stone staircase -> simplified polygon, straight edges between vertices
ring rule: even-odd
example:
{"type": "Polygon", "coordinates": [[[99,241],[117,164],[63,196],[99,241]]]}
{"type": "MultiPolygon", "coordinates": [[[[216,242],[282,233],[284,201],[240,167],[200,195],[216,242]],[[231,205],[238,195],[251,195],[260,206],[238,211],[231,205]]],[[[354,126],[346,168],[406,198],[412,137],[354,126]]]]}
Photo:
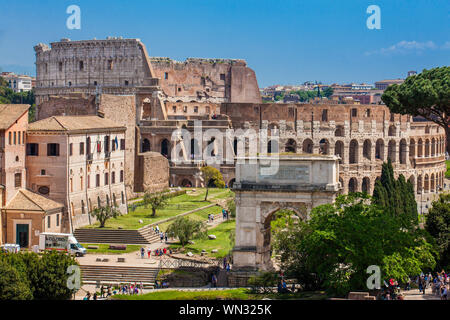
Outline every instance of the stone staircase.
{"type": "Polygon", "coordinates": [[[106,229],[76,229],[74,233],[75,238],[81,243],[91,243],[95,244],[99,243],[114,244],[149,244],[150,242],[137,230],[106,229]]]}
{"type": "Polygon", "coordinates": [[[160,240],[160,236],[151,229],[151,227],[146,227],[148,228],[141,228],[138,230],[141,235],[145,238],[148,243],[152,243],[159,242],[160,240]]]}
{"type": "Polygon", "coordinates": [[[139,284],[142,282],[144,288],[149,289],[154,287],[157,276],[159,272],[159,268],[138,267],[120,266],[107,266],[85,265],[79,265],[82,272],[82,276],[83,284],[115,285],[134,283],[139,284]]]}

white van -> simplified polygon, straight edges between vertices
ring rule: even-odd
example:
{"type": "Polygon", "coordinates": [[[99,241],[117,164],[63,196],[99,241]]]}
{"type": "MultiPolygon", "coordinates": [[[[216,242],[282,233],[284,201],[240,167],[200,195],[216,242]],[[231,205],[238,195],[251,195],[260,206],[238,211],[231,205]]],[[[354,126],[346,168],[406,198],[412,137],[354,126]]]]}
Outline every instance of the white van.
{"type": "Polygon", "coordinates": [[[80,244],[78,242],[75,237],[71,234],[55,233],[41,233],[39,236],[39,250],[53,250],[64,251],[68,252],[77,256],[84,256],[86,253],[86,249],[80,244]]]}
{"type": "Polygon", "coordinates": [[[1,249],[0,252],[3,251],[5,252],[16,253],[20,251],[20,246],[17,244],[3,244],[5,245],[1,245],[0,248],[1,249]]]}

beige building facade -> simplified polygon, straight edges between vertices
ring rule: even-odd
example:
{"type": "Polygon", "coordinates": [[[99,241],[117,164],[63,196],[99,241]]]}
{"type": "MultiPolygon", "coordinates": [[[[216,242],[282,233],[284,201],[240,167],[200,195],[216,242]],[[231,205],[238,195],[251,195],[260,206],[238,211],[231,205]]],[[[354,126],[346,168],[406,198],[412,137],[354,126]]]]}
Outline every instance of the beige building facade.
{"type": "Polygon", "coordinates": [[[95,116],[55,116],[29,124],[27,147],[27,187],[31,190],[48,198],[64,204],[66,211],[63,220],[63,228],[68,232],[72,232],[75,228],[95,222],[89,213],[95,208],[108,205],[115,206],[123,213],[127,213],[127,200],[124,181],[125,171],[125,134],[126,128],[109,120],[95,116]]]}

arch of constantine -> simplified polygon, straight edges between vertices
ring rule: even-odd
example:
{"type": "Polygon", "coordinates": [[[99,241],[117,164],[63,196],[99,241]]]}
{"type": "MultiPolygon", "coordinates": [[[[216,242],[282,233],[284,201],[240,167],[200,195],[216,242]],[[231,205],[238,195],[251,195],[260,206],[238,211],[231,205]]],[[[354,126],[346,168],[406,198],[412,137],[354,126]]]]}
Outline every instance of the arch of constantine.
{"type": "Polygon", "coordinates": [[[293,211],[302,219],[307,219],[312,208],[319,205],[333,202],[339,191],[340,186],[338,178],[339,174],[338,157],[331,155],[279,155],[274,156],[246,157],[236,159],[236,181],[232,187],[236,195],[236,232],[235,247],[233,251],[233,270],[268,270],[272,269],[270,240],[271,236],[270,223],[274,213],[281,209],[289,209],[293,211]]]}

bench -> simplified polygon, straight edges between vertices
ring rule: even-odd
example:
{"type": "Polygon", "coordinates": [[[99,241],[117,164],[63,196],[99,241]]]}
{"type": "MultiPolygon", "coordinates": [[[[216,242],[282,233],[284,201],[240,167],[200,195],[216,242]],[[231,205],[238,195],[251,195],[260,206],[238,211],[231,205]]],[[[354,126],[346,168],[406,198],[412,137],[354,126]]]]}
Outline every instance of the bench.
{"type": "Polygon", "coordinates": [[[125,258],[118,257],[117,260],[117,262],[125,262],[125,258]]]}
{"type": "Polygon", "coordinates": [[[127,248],[127,246],[125,245],[109,245],[109,249],[114,250],[126,250],[127,248]]]}
{"type": "Polygon", "coordinates": [[[93,249],[98,250],[99,248],[99,246],[93,245],[88,245],[87,249],[93,249]]]}

